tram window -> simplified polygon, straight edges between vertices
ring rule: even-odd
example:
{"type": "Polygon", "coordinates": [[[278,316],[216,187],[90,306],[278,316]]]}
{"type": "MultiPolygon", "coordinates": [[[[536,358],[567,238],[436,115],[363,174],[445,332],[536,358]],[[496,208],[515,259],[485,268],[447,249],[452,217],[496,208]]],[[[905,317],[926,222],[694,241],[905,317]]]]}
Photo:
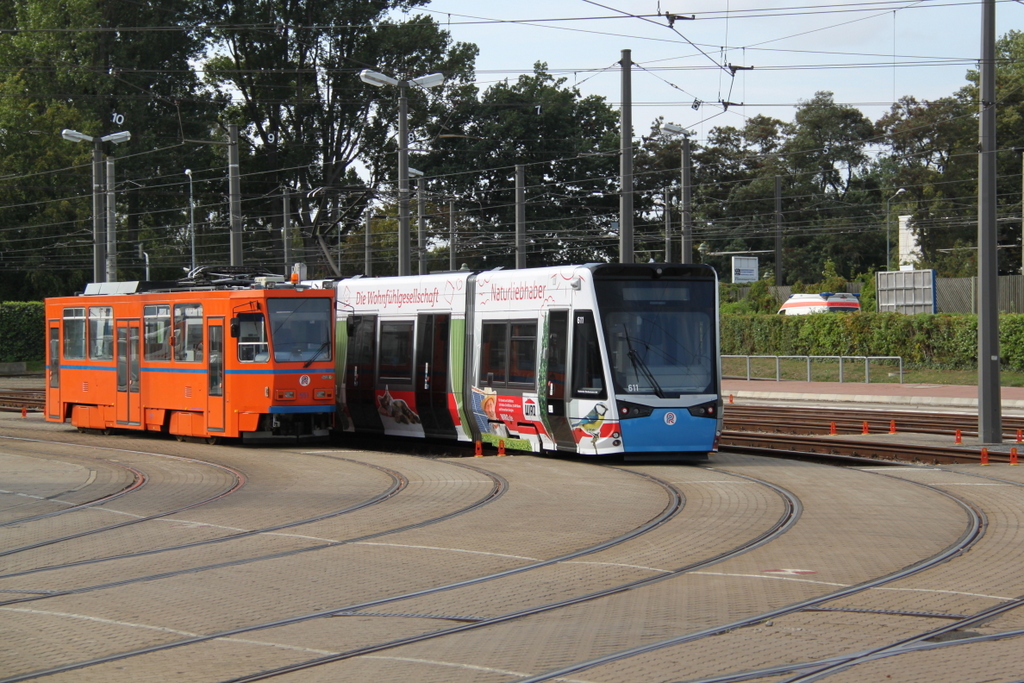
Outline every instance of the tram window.
{"type": "Polygon", "coordinates": [[[224,376],[223,331],[223,325],[210,325],[209,330],[210,360],[208,371],[208,396],[224,396],[224,376]]]}
{"type": "Polygon", "coordinates": [[[520,384],[534,386],[536,378],[536,367],[537,327],[536,323],[511,323],[509,383],[520,384]]]}
{"type": "Polygon", "coordinates": [[[504,385],[506,380],[508,325],[505,321],[498,323],[483,323],[482,328],[480,353],[481,359],[480,381],[486,385],[500,384],[504,385]]]}
{"type": "Polygon", "coordinates": [[[274,352],[274,361],[311,363],[315,360],[328,361],[332,358],[331,339],[333,312],[330,300],[325,298],[294,298],[274,297],[267,300],[270,328],[270,336],[274,352]]]}
{"type": "Polygon", "coordinates": [[[169,361],[171,357],[171,339],[172,331],[169,305],[145,305],[144,310],[144,356],[146,360],[155,361],[169,361]]]}
{"type": "Polygon", "coordinates": [[[237,346],[238,358],[240,362],[267,362],[269,358],[269,350],[263,313],[242,313],[237,316],[239,332],[237,346]]]}
{"type": "Polygon", "coordinates": [[[411,383],[413,366],[413,322],[384,322],[381,326],[379,375],[382,382],[395,381],[406,383],[411,383]]]}
{"type": "Polygon", "coordinates": [[[603,399],[607,397],[605,386],[603,365],[593,312],[587,311],[577,311],[574,315],[574,329],[572,386],[574,398],[584,398],[603,399]]]}
{"type": "Polygon", "coordinates": [[[114,355],[113,342],[113,307],[89,307],[89,357],[93,360],[113,360],[114,355]]]}
{"type": "Polygon", "coordinates": [[[537,324],[533,322],[486,322],[482,324],[480,382],[487,386],[508,385],[535,386],[537,365],[536,351],[537,347],[537,324]]]}
{"type": "Polygon", "coordinates": [[[203,358],[203,308],[200,303],[174,305],[174,357],[175,361],[194,362],[201,362],[203,358]]]}
{"type": "Polygon", "coordinates": [[[86,321],[85,308],[64,308],[63,313],[64,341],[64,360],[84,360],[86,356],[86,321]]]}

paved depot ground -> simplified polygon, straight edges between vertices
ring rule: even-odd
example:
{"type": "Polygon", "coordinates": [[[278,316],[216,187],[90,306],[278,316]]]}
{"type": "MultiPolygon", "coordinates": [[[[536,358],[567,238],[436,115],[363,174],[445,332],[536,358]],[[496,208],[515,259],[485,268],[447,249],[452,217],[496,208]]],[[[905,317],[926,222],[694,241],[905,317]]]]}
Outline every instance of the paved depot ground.
{"type": "MultiPolygon", "coordinates": [[[[357,657],[282,677],[298,681],[511,681],[746,618],[899,570],[953,545],[968,526],[967,513],[943,491],[961,497],[986,516],[985,534],[970,551],[922,573],[827,604],[833,611],[806,611],[579,671],[561,681],[682,681],[878,648],[1024,594],[1024,573],[1019,571],[1024,509],[1024,468],[990,467],[836,469],[813,464],[719,454],[703,465],[631,465],[532,457],[432,459],[334,446],[280,449],[182,444],[170,440],[80,435],[66,427],[5,412],[0,423],[0,524],[110,492],[130,481],[129,466],[150,477],[138,491],[95,508],[0,527],[1,551],[194,503],[232,487],[231,469],[244,475],[245,486],[233,494],[176,514],[0,557],[0,680],[75,662],[395,596],[528,565],[621,535],[663,512],[670,499],[661,481],[684,495],[683,510],[666,524],[623,544],[556,564],[461,588],[113,661],[42,678],[48,681],[217,681],[382,642],[459,626],[670,572],[737,546],[767,530],[784,511],[780,495],[758,482],[770,482],[798,497],[803,508],[791,530],[767,544],[726,561],[634,590],[357,657]],[[399,479],[397,494],[357,510],[220,543],[44,571],[34,568],[198,541],[347,510],[386,492],[399,479]],[[498,479],[508,483],[505,493],[467,513],[419,528],[406,528],[486,500],[498,479]],[[81,592],[18,603],[9,600],[71,589],[81,592]]],[[[1019,637],[880,659],[828,678],[837,681],[1019,681],[1024,667],[1019,637]]],[[[984,635],[1024,628],[1020,609],[969,630],[984,635]]]]}

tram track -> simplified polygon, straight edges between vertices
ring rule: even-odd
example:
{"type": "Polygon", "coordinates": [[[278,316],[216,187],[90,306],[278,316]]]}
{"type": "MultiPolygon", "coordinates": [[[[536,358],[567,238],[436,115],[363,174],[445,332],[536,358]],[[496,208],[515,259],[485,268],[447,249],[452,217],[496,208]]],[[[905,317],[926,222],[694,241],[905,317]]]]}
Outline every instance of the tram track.
{"type": "MultiPolygon", "coordinates": [[[[397,596],[380,601],[341,607],[331,613],[300,616],[277,622],[268,622],[258,625],[200,636],[198,640],[167,644],[151,648],[118,654],[89,663],[82,663],[53,671],[70,670],[147,654],[175,647],[181,647],[217,639],[231,640],[235,635],[283,626],[323,616],[408,616],[463,621],[458,626],[433,633],[374,644],[295,665],[254,674],[227,679],[233,681],[259,680],[332,663],[400,647],[473,630],[510,623],[552,610],[606,597],[633,589],[621,586],[601,593],[585,594],[558,605],[553,603],[492,617],[466,617],[424,614],[392,614],[381,608],[395,601],[417,596],[413,594],[397,596]]],[[[734,680],[750,680],[772,676],[792,676],[791,682],[816,680],[861,663],[908,653],[1017,637],[1024,634],[1011,631],[988,635],[960,639],[954,642],[939,643],[929,640],[985,620],[1021,607],[1020,601],[1008,604],[1002,611],[988,610],[970,615],[965,615],[940,629],[934,629],[900,641],[883,646],[791,665],[730,673],[719,676],[692,680],[724,682],[734,680]]],[[[564,668],[523,680],[550,680],[564,674],[564,668]]],[[[603,664],[627,659],[643,652],[631,652],[622,658],[610,659],[579,669],[593,668],[603,664]]],[[[753,625],[765,619],[778,618],[772,613],[758,615],[745,626],[753,625]]],[[[48,675],[48,672],[34,672],[21,678],[13,678],[4,680],[23,680],[48,675]]],[[[967,544],[953,552],[953,558],[972,545],[967,544]]],[[[930,566],[919,568],[919,572],[941,564],[944,560],[939,560],[930,566]]],[[[836,599],[837,593],[822,597],[822,602],[836,599]]],[[[961,451],[957,451],[961,462],[969,462],[961,451]]],[[[842,439],[826,438],[825,442],[834,444],[842,439]]],[[[755,438],[775,437],[775,435],[754,434],[755,438]]],[[[809,606],[801,609],[805,612],[812,612],[817,607],[809,606]]],[[[779,615],[794,614],[798,610],[782,611],[779,615]]],[[[857,447],[863,447],[865,442],[851,440],[857,447]]],[[[741,628],[733,622],[725,627],[729,629],[741,628]]],[[[704,636],[722,635],[727,631],[718,631],[704,636]]],[[[985,525],[983,514],[980,525],[982,533],[985,525]]],[[[659,647],[672,647],[676,642],[659,647]]],[[[861,590],[869,590],[872,586],[865,586],[861,590]]],[[[463,586],[454,585],[453,590],[463,586]]],[[[875,464],[889,464],[884,461],[875,464]]],[[[824,453],[814,455],[829,456],[824,453]]],[[[668,578],[659,576],[657,580],[668,578]]],[[[893,582],[899,578],[889,578],[893,582]]],[[[777,450],[773,455],[778,456],[777,450]]]]}
{"type": "Polygon", "coordinates": [[[45,407],[45,392],[37,388],[20,388],[0,389],[0,412],[19,412],[23,410],[34,413],[43,411],[45,407]]]}
{"type": "MultiPolygon", "coordinates": [[[[0,557],[7,557],[20,553],[68,541],[111,531],[176,514],[202,506],[230,495],[239,490],[245,485],[246,479],[245,475],[239,471],[225,466],[180,456],[105,447],[94,447],[100,450],[146,457],[158,457],[194,463],[220,470],[229,476],[231,485],[205,498],[167,510],[148,515],[141,515],[131,519],[36,542],[29,544],[0,551],[0,557]]],[[[149,478],[142,471],[122,463],[117,463],[134,473],[135,482],[128,492],[139,491],[149,478]]],[[[16,437],[0,436],[2,440],[33,443],[47,443],[41,440],[16,437]]],[[[79,508],[61,511],[57,514],[82,511],[96,506],[88,506],[79,508]]]]}
{"type": "MultiPolygon", "coordinates": [[[[872,434],[885,434],[893,427],[898,433],[909,432],[918,434],[955,436],[958,429],[963,437],[977,437],[977,414],[965,412],[935,412],[826,406],[805,407],[726,404],[723,409],[724,427],[730,431],[750,431],[774,433],[814,435],[829,434],[833,426],[839,436],[865,434],[865,428],[872,434]]],[[[1003,439],[1014,442],[1020,429],[1024,433],[1024,417],[1004,415],[1002,419],[1003,439]]]]}
{"type": "MultiPolygon", "coordinates": [[[[0,679],[0,683],[27,680],[176,648],[189,646],[328,617],[366,614],[367,610],[399,602],[469,587],[551,566],[596,553],[638,538],[662,526],[676,517],[683,508],[684,500],[677,488],[655,477],[633,472],[638,476],[656,483],[666,491],[668,499],[659,514],[636,527],[609,539],[551,558],[480,576],[419,590],[352,604],[336,606],[323,610],[204,635],[131,651],[114,654],[47,670],[27,673],[19,676],[0,679]]],[[[515,616],[506,615],[498,620],[486,619],[440,631],[378,645],[376,650],[386,649],[458,632],[466,628],[472,629],[506,621],[515,616]]],[[[333,661],[358,656],[365,648],[340,654],[333,661]]],[[[317,661],[304,667],[317,666],[325,662],[317,661]]],[[[529,614],[545,610],[533,609],[529,614]]]]}
{"type": "MultiPolygon", "coordinates": [[[[960,647],[1008,639],[1024,637],[1024,629],[1011,629],[994,633],[977,635],[965,635],[964,630],[987,622],[1017,610],[1024,610],[1024,596],[1007,600],[969,615],[948,615],[949,623],[888,643],[872,647],[848,654],[834,656],[809,662],[803,662],[734,673],[691,681],[688,683],[731,683],[768,677],[789,676],[784,683],[810,683],[853,668],[858,665],[896,656],[918,652],[960,647]],[[960,633],[949,639],[943,638],[960,633]]],[[[1024,488],[1024,483],[1004,478],[957,472],[958,476],[967,476],[1002,485],[1024,488]]]]}
{"type": "MultiPolygon", "coordinates": [[[[0,523],[0,528],[17,526],[22,524],[80,511],[109,503],[130,493],[144,486],[146,482],[146,476],[142,472],[119,463],[104,461],[103,464],[117,470],[130,472],[132,476],[130,481],[118,490],[80,503],[71,503],[67,501],[63,501],[59,498],[84,489],[88,482],[75,489],[68,489],[48,496],[38,497],[31,502],[35,504],[57,502],[64,503],[66,507],[59,509],[6,520],[0,523]]],[[[5,490],[4,493],[11,495],[27,495],[22,492],[5,490]]],[[[35,456],[35,453],[25,452],[16,455],[24,455],[35,456]]],[[[9,512],[12,508],[5,508],[5,512],[9,512]]],[[[97,462],[93,460],[90,464],[97,462]]]]}
{"type": "MultiPolygon", "coordinates": [[[[232,678],[232,682],[258,680],[312,668],[360,656],[506,623],[652,585],[683,574],[710,566],[755,549],[786,533],[799,518],[802,507],[798,499],[786,490],[768,482],[737,474],[729,474],[734,477],[768,487],[783,501],[782,512],[770,527],[739,545],[710,557],[654,576],[632,581],[597,591],[585,592],[569,598],[492,617],[476,619],[453,627],[366,646],[247,676],[232,678]]],[[[432,588],[250,626],[99,659],[71,667],[79,668],[124,658],[143,655],[170,648],[186,646],[294,624],[324,617],[367,614],[366,610],[375,609],[398,602],[468,587],[570,561],[637,538],[665,524],[677,515],[682,508],[681,494],[671,485],[647,474],[633,473],[659,483],[675,495],[658,517],[639,527],[620,536],[589,547],[546,560],[487,575],[432,588]]],[[[51,671],[37,673],[27,677],[4,679],[4,683],[55,673],[51,671]]]]}
{"type": "MultiPolygon", "coordinates": [[[[234,560],[191,567],[61,591],[57,591],[0,602],[0,606],[36,601],[60,596],[80,594],[202,572],[236,567],[257,562],[275,560],[356,543],[366,542],[389,535],[429,526],[466,514],[498,499],[508,490],[508,482],[502,477],[468,465],[451,463],[456,466],[467,468],[490,478],[493,484],[491,490],[481,497],[465,506],[438,516],[369,534],[309,546],[299,549],[245,557],[234,560]]],[[[270,527],[246,531],[228,536],[135,553],[131,553],[5,575],[0,575],[0,579],[24,576],[41,572],[118,560],[131,559],[167,552],[190,549],[277,532],[351,513],[387,501],[408,486],[408,480],[404,475],[388,468],[345,458],[334,458],[380,470],[392,476],[393,484],[385,491],[370,499],[343,509],[331,511],[317,516],[270,527]]]]}
{"type": "MultiPolygon", "coordinates": [[[[836,437],[762,433],[741,431],[724,431],[719,444],[725,450],[733,450],[770,457],[819,460],[828,459],[837,462],[845,458],[850,462],[873,460],[883,463],[902,464],[907,463],[934,464],[980,464],[982,457],[980,448],[947,448],[931,445],[846,439],[836,437]]],[[[1009,463],[1010,455],[993,451],[986,454],[991,463],[1009,463]]]]}
{"type": "MultiPolygon", "coordinates": [[[[982,538],[987,523],[984,514],[967,500],[938,488],[914,482],[909,482],[926,488],[930,488],[956,502],[967,515],[967,525],[960,537],[943,551],[890,574],[872,579],[809,599],[717,626],[608,654],[604,656],[580,662],[541,674],[521,679],[520,683],[537,683],[560,679],[602,666],[620,662],[659,650],[689,644],[799,612],[806,611],[830,602],[891,583],[940,565],[968,550],[982,538]]],[[[733,674],[701,679],[701,683],[723,683],[728,680],[750,680],[763,677],[762,672],[745,672],[732,679],[733,674]]],[[[798,678],[791,681],[801,681],[813,679],[798,678]]],[[[778,675],[787,673],[783,671],[778,673],[764,675],[778,675]]],[[[789,672],[801,670],[794,666],[789,672]]]]}
{"type": "Polygon", "coordinates": [[[765,486],[776,492],[785,503],[782,515],[766,531],[736,547],[709,558],[668,571],[661,575],[638,580],[547,604],[476,621],[472,623],[443,630],[356,649],[257,674],[230,679],[222,683],[248,683],[308,669],[348,659],[490,626],[498,625],[544,613],[573,606],[659,583],[686,573],[706,568],[748,552],[767,543],[788,531],[799,518],[802,507],[799,500],[783,488],[762,480],[734,473],[729,474],[765,486]]]}

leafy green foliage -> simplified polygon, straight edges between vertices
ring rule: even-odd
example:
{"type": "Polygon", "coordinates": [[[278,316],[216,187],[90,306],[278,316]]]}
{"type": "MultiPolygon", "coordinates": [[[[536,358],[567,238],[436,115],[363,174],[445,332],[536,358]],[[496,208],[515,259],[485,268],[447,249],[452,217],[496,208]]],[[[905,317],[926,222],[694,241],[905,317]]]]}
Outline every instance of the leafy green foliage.
{"type": "MultiPolygon", "coordinates": [[[[726,355],[798,355],[901,356],[906,363],[949,368],[974,368],[977,360],[977,317],[973,315],[873,313],[853,314],[817,314],[797,316],[722,315],[722,353],[726,355]]],[[[1005,314],[1000,317],[1000,340],[1003,367],[1012,370],[1024,370],[1024,314],[1005,314]]]]}
{"type": "Polygon", "coordinates": [[[517,163],[524,166],[526,212],[531,225],[527,265],[605,261],[617,256],[617,239],[611,225],[617,219],[618,115],[602,97],[581,95],[578,89],[566,86],[567,79],[553,77],[542,63],[537,63],[532,74],[520,76],[515,82],[503,81],[488,88],[466,114],[460,132],[438,140],[423,170],[443,176],[433,183],[436,189],[459,196],[460,205],[473,207],[475,249],[469,253],[470,264],[476,267],[513,266],[515,261],[512,249],[515,220],[514,174],[517,163]],[[481,170],[464,174],[466,167],[481,170]]]}
{"type": "Polygon", "coordinates": [[[45,358],[45,314],[43,302],[2,302],[0,306],[0,362],[19,362],[39,360],[45,358]]]}

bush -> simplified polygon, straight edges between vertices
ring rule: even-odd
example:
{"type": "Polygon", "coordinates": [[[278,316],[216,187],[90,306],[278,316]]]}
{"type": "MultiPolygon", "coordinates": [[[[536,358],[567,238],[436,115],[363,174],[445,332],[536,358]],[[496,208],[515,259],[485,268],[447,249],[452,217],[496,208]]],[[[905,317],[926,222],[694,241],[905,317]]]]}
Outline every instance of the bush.
{"type": "MultiPolygon", "coordinates": [[[[872,313],[853,314],[817,314],[797,316],[722,315],[722,353],[728,355],[804,355],[901,356],[906,363],[945,368],[975,368],[977,360],[977,319],[976,315],[872,313]]],[[[1000,337],[1002,368],[1018,371],[1024,370],[1024,314],[1005,314],[1000,317],[1000,337]]]]}
{"type": "Polygon", "coordinates": [[[0,362],[21,362],[45,359],[45,319],[44,304],[40,302],[0,302],[0,362]]]}

